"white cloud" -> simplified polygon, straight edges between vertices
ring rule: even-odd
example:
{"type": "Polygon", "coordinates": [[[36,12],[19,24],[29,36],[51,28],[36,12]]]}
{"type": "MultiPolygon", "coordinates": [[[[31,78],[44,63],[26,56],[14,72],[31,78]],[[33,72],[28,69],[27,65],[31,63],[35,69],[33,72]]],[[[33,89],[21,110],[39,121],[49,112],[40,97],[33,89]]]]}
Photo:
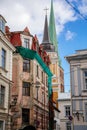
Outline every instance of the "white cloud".
{"type": "Polygon", "coordinates": [[[70,40],[74,38],[73,37],[75,36],[75,33],[70,31],[69,29],[68,31],[67,31],[65,36],[66,40],[70,40]]]}
{"type": "MultiPolygon", "coordinates": [[[[45,14],[44,8],[49,8],[48,13],[48,20],[49,18],[49,14],[50,10],[51,0],[25,0],[27,1],[21,0],[0,0],[0,11],[1,13],[5,18],[7,22],[7,25],[9,25],[11,31],[19,30],[23,30],[27,25],[32,35],[36,34],[41,37],[43,33],[44,26],[45,14]]],[[[53,1],[54,7],[54,11],[55,15],[56,25],[57,35],[58,35],[63,31],[65,24],[71,21],[75,21],[77,19],[75,15],[73,14],[75,13],[71,7],[64,1],[66,0],[55,0],[53,1]]]]}
{"type": "Polygon", "coordinates": [[[79,6],[79,9],[82,14],[87,16],[87,0],[82,0],[82,5],[79,6]]]}

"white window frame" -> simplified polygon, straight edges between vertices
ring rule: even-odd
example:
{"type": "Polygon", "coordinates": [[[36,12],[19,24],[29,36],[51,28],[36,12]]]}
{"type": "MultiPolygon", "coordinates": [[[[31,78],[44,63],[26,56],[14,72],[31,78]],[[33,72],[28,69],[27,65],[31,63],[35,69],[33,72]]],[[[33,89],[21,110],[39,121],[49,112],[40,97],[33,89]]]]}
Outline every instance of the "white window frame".
{"type": "Polygon", "coordinates": [[[65,116],[70,116],[69,112],[69,110],[71,114],[71,110],[69,105],[66,105],[65,107],[65,112],[65,116]],[[70,108],[68,109],[66,109],[66,108],[70,108]],[[68,113],[68,114],[67,115],[67,113],[68,113]]]}
{"type": "Polygon", "coordinates": [[[24,47],[26,48],[30,48],[30,39],[28,38],[24,38],[24,47]],[[26,42],[25,43],[25,41],[26,41],[26,42]]]}

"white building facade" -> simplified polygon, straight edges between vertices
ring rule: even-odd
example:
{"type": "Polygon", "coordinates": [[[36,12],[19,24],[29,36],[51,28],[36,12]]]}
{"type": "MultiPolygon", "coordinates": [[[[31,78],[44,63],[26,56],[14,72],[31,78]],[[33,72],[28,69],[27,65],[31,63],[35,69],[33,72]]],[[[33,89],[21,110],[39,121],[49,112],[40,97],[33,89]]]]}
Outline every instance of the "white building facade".
{"type": "Polygon", "coordinates": [[[9,116],[9,104],[10,98],[9,91],[10,93],[10,88],[12,85],[12,54],[15,49],[10,43],[5,34],[5,24],[6,22],[4,18],[2,18],[4,17],[0,15],[0,130],[8,130],[10,129],[8,125],[10,120],[8,119],[10,119],[9,116]]]}
{"type": "Polygon", "coordinates": [[[72,122],[71,109],[71,94],[67,92],[65,93],[59,93],[58,101],[60,113],[59,115],[60,123],[60,130],[72,130],[72,122]]]}
{"type": "Polygon", "coordinates": [[[72,107],[73,123],[73,130],[87,130],[87,49],[83,49],[85,50],[79,50],[75,52],[77,53],[70,56],[67,56],[66,58],[70,65],[70,70],[71,86],[71,103],[72,107]]]}

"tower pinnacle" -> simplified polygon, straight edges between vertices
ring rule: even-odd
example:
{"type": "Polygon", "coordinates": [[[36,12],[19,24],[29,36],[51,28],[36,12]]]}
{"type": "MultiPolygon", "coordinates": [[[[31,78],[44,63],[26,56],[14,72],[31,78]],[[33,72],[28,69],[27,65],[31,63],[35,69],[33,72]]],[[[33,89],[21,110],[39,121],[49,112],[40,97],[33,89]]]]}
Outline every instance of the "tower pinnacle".
{"type": "Polygon", "coordinates": [[[50,10],[46,7],[44,10],[46,11],[46,15],[47,15],[47,11],[50,10]]]}

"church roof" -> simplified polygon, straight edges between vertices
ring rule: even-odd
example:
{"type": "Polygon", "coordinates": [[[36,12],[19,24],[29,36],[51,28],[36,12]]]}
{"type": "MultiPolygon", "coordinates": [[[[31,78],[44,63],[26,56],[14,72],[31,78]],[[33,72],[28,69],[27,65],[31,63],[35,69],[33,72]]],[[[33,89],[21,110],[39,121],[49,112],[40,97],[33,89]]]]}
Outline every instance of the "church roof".
{"type": "Polygon", "coordinates": [[[56,31],[55,22],[54,12],[53,7],[53,0],[51,0],[51,6],[50,13],[49,26],[49,35],[51,43],[55,46],[55,51],[56,51],[58,55],[59,64],[61,67],[61,62],[58,50],[58,44],[56,31]]]}
{"type": "Polygon", "coordinates": [[[45,21],[44,30],[43,39],[42,43],[50,43],[49,36],[48,26],[47,13],[45,16],[45,21]]]}
{"type": "Polygon", "coordinates": [[[51,0],[51,7],[50,14],[49,27],[49,35],[51,42],[55,47],[56,51],[58,50],[58,46],[57,43],[58,45],[56,32],[55,21],[54,15],[53,4],[53,0],[51,0]]]}

